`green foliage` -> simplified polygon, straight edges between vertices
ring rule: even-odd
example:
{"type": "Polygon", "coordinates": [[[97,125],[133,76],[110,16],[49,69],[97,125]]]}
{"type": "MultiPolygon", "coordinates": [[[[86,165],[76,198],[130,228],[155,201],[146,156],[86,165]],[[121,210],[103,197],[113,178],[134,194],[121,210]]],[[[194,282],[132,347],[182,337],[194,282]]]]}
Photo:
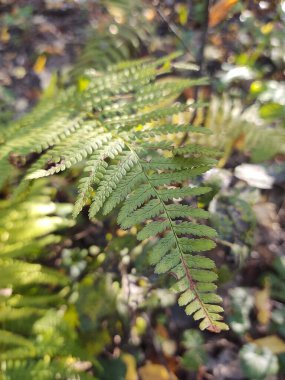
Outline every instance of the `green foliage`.
{"type": "Polygon", "coordinates": [[[285,309],[284,304],[283,306],[277,309],[273,310],[271,317],[274,330],[276,330],[281,336],[285,337],[285,309]]]}
{"type": "Polygon", "coordinates": [[[216,196],[211,204],[209,209],[211,212],[211,225],[217,230],[219,237],[229,242],[236,243],[242,246],[244,244],[250,247],[252,246],[254,239],[254,234],[256,226],[256,218],[250,204],[244,200],[239,198],[239,194],[235,195],[220,195],[216,196]]]}
{"type": "Polygon", "coordinates": [[[202,144],[224,152],[224,160],[228,158],[234,148],[236,148],[251,155],[251,159],[255,162],[263,161],[272,157],[278,153],[285,153],[285,129],[279,126],[272,127],[263,121],[258,114],[258,109],[255,105],[244,109],[240,100],[231,100],[225,96],[223,98],[213,97],[211,101],[205,122],[205,126],[213,133],[209,135],[197,136],[196,141],[202,144]]]}
{"type": "Polygon", "coordinates": [[[153,28],[150,22],[148,22],[144,14],[144,6],[138,1],[134,2],[130,0],[116,1],[108,1],[100,0],[100,3],[107,8],[109,15],[113,16],[112,22],[102,25],[100,24],[90,30],[88,39],[81,54],[71,71],[71,75],[76,77],[83,74],[86,69],[104,70],[112,64],[116,63],[123,67],[126,64],[123,62],[137,56],[140,49],[148,43],[150,34],[153,28]]]}
{"type": "Polygon", "coordinates": [[[204,340],[200,332],[195,330],[186,330],[183,335],[183,342],[182,340],[183,345],[186,349],[182,357],[182,366],[187,369],[194,371],[198,371],[200,366],[204,364],[206,360],[206,351],[204,345],[204,340]]]}
{"type": "Polygon", "coordinates": [[[277,103],[266,103],[260,107],[260,116],[265,119],[274,120],[279,119],[284,120],[285,118],[285,106],[277,103]]]}
{"type": "Polygon", "coordinates": [[[101,361],[102,369],[103,369],[102,374],[102,380],[116,379],[120,380],[124,380],[126,377],[126,373],[127,371],[125,363],[120,359],[114,359],[105,359],[101,361]]]}
{"type": "MultiPolygon", "coordinates": [[[[206,193],[209,189],[202,187],[189,187],[188,181],[204,173],[217,162],[212,158],[213,151],[186,144],[180,148],[173,138],[179,138],[179,133],[187,131],[187,125],[175,123],[175,115],[189,108],[184,104],[173,103],[183,89],[206,82],[202,80],[159,78],[163,74],[167,74],[171,68],[170,56],[156,61],[129,62],[123,68],[119,65],[100,75],[89,72],[84,88],[72,87],[58,94],[56,100],[46,100],[29,115],[11,126],[8,131],[7,141],[2,150],[2,164],[7,173],[7,160],[25,165],[34,160],[17,192],[21,193],[29,180],[49,176],[83,163],[85,175],[79,181],[79,194],[74,210],[74,216],[78,215],[86,203],[90,203],[89,214],[93,220],[99,211],[107,214],[119,205],[118,223],[125,229],[134,226],[142,226],[137,236],[141,241],[152,237],[154,245],[149,259],[158,274],[173,274],[177,281],[172,289],[180,295],[179,304],[186,307],[186,313],[201,321],[200,328],[217,332],[228,327],[221,321],[222,307],[218,305],[222,300],[215,294],[217,278],[214,261],[196,253],[212,249],[215,245],[211,238],[217,235],[214,230],[198,223],[199,219],[208,219],[208,213],[187,203],[193,196],[206,193]],[[159,141],[155,138],[157,129],[159,141]]],[[[201,128],[189,126],[189,131],[205,132],[201,128]]]]}
{"type": "Polygon", "coordinates": [[[276,356],[269,349],[265,348],[260,348],[253,344],[247,344],[243,346],[240,352],[241,367],[246,377],[252,380],[263,380],[267,379],[271,376],[277,375],[278,371],[278,360],[276,356]]]}
{"type": "Polygon", "coordinates": [[[81,358],[89,359],[88,355],[81,348],[75,329],[66,319],[67,296],[70,292],[70,286],[69,279],[62,273],[55,269],[51,269],[39,263],[43,255],[46,259],[49,245],[60,243],[61,238],[58,234],[59,229],[69,227],[75,224],[67,217],[71,210],[70,205],[64,204],[57,204],[51,201],[51,188],[42,186],[47,184],[40,181],[33,187],[25,201],[0,201],[0,287],[1,291],[0,300],[0,363],[3,379],[8,380],[27,379],[36,378],[40,380],[52,380],[59,377],[66,380],[71,378],[84,379],[95,379],[87,374],[79,373],[73,363],[81,358]]]}
{"type": "Polygon", "coordinates": [[[3,18],[2,16],[1,23],[2,25],[9,28],[13,27],[17,27],[22,30],[26,30],[29,24],[28,21],[31,16],[32,16],[33,12],[33,8],[30,4],[25,6],[15,8],[15,11],[11,14],[5,14],[3,18]]]}
{"type": "Polygon", "coordinates": [[[284,282],[285,278],[285,258],[283,257],[280,257],[276,258],[273,264],[273,268],[275,273],[270,273],[268,276],[270,284],[271,289],[271,293],[273,297],[283,302],[285,301],[285,286],[284,282]]]}
{"type": "Polygon", "coordinates": [[[254,305],[254,301],[252,296],[247,289],[240,287],[236,287],[230,291],[231,301],[231,315],[229,319],[229,324],[233,331],[240,335],[245,334],[250,328],[250,313],[254,305]]]}

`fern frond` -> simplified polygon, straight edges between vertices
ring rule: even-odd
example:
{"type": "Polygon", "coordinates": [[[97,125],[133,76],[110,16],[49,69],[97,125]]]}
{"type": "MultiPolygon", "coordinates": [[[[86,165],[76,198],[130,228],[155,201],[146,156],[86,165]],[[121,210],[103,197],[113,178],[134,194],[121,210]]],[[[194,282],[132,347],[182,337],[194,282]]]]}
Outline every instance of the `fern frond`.
{"type": "MultiPolygon", "coordinates": [[[[164,78],[160,80],[160,74],[166,74],[171,68],[170,58],[166,57],[156,61],[143,61],[121,67],[115,67],[105,74],[98,75],[88,74],[88,87],[82,91],[74,92],[67,90],[68,96],[63,97],[67,103],[71,102],[73,106],[65,130],[60,121],[60,133],[53,135],[52,140],[47,136],[49,127],[54,134],[58,127],[56,121],[36,128],[39,137],[38,146],[48,149],[31,167],[28,171],[26,179],[32,179],[60,172],[79,164],[85,165],[84,172],[88,174],[79,181],[79,196],[74,209],[74,215],[78,214],[86,202],[90,202],[89,216],[92,220],[100,210],[105,214],[112,211],[116,206],[120,206],[118,221],[122,228],[139,227],[138,239],[149,239],[155,244],[149,260],[155,265],[155,273],[172,273],[178,282],[173,288],[176,292],[183,292],[183,302],[187,313],[193,315],[194,319],[201,320],[200,328],[217,332],[228,327],[221,320],[221,307],[215,304],[221,300],[215,293],[215,285],[216,275],[213,262],[207,258],[196,254],[212,249],[215,245],[211,239],[216,236],[214,230],[200,223],[198,219],[208,219],[208,212],[188,204],[195,196],[204,194],[210,190],[205,187],[194,187],[188,182],[204,173],[215,164],[215,152],[195,144],[187,144],[182,147],[177,146],[177,141],[168,139],[170,134],[188,131],[192,135],[209,133],[207,129],[175,123],[175,116],[189,107],[174,101],[184,89],[201,82],[182,79],[164,78]],[[70,128],[74,119],[76,125],[70,128]]],[[[31,154],[31,126],[27,125],[21,128],[22,146],[14,145],[15,140],[10,143],[9,147],[14,154],[31,154]],[[27,141],[25,142],[25,129],[27,133],[27,141]]],[[[61,112],[65,112],[63,102],[61,112]]]]}
{"type": "MultiPolygon", "coordinates": [[[[127,197],[135,187],[140,185],[144,179],[143,173],[139,166],[134,166],[121,180],[120,182],[106,201],[103,207],[103,212],[105,215],[109,213],[127,197]]],[[[137,196],[134,197],[137,199],[137,196]]]]}
{"type": "Polygon", "coordinates": [[[117,187],[122,178],[125,176],[128,171],[130,171],[137,161],[137,156],[131,152],[124,152],[119,158],[119,162],[115,165],[111,165],[107,168],[106,173],[100,182],[99,186],[96,192],[95,196],[92,201],[89,214],[90,218],[93,218],[101,208],[105,202],[105,201],[116,187],[117,187]]]}
{"type": "Polygon", "coordinates": [[[76,331],[65,321],[64,310],[68,304],[66,296],[70,294],[70,284],[68,278],[62,273],[54,269],[50,269],[37,262],[43,253],[47,253],[47,244],[60,242],[60,236],[53,235],[59,228],[74,225],[69,220],[53,214],[68,214],[72,210],[65,204],[57,204],[51,201],[51,188],[43,186],[46,182],[40,181],[31,187],[31,191],[27,199],[17,202],[9,200],[0,200],[0,288],[8,292],[0,295],[0,363],[1,379],[10,380],[27,379],[52,380],[56,378],[67,379],[95,379],[90,375],[79,371],[70,364],[70,358],[75,361],[81,360],[93,360],[81,347],[76,331]]]}
{"type": "MultiPolygon", "coordinates": [[[[71,72],[72,76],[79,76],[92,66],[98,70],[105,70],[107,66],[108,71],[112,71],[111,63],[116,64],[116,68],[126,67],[126,63],[124,62],[137,55],[141,47],[148,43],[150,33],[153,27],[149,21],[145,18],[142,4],[138,1],[134,2],[130,0],[112,1],[100,0],[99,3],[107,7],[110,15],[112,15],[114,9],[118,8],[120,13],[123,18],[124,22],[117,22],[115,17],[106,26],[99,25],[99,27],[91,29],[89,33],[89,37],[81,54],[71,72]]],[[[129,63],[127,66],[130,67],[129,63]]]]}
{"type": "Polygon", "coordinates": [[[86,204],[92,190],[92,186],[100,181],[103,177],[106,172],[108,165],[106,161],[109,158],[114,159],[122,152],[124,145],[122,141],[111,141],[109,145],[107,145],[97,152],[92,155],[86,165],[84,171],[88,171],[88,176],[81,178],[79,182],[79,192],[78,196],[73,212],[74,218],[78,215],[84,206],[86,204]]]}
{"type": "Polygon", "coordinates": [[[196,135],[193,140],[204,147],[205,154],[209,155],[210,151],[222,151],[224,156],[222,163],[224,163],[235,148],[247,153],[249,152],[253,161],[257,162],[263,160],[269,159],[278,153],[285,153],[285,135],[284,128],[279,125],[273,127],[259,117],[257,106],[252,106],[246,109],[243,108],[242,103],[238,100],[233,100],[226,96],[221,97],[223,98],[213,97],[211,101],[205,122],[205,126],[208,131],[212,132],[209,136],[196,135]],[[209,149],[209,153],[205,152],[209,149]]]}

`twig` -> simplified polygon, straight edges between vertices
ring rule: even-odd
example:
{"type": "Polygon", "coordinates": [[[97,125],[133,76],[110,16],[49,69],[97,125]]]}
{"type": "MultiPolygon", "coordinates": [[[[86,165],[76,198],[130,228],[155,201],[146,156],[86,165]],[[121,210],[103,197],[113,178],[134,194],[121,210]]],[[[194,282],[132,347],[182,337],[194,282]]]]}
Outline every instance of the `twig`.
{"type": "Polygon", "coordinates": [[[199,73],[200,75],[203,71],[204,61],[204,52],[206,44],[208,31],[209,15],[209,6],[210,0],[205,0],[205,15],[202,32],[200,48],[198,52],[197,59],[197,63],[199,66],[199,73]]]}
{"type": "MultiPolygon", "coordinates": [[[[199,68],[197,75],[200,78],[204,70],[204,54],[207,38],[208,31],[209,15],[209,10],[210,0],[205,0],[205,10],[204,14],[205,14],[202,31],[200,44],[200,48],[197,55],[197,64],[199,68]]],[[[194,102],[197,102],[199,93],[199,88],[198,86],[194,88],[194,97],[193,95],[194,102]]],[[[189,124],[193,124],[195,119],[196,119],[197,113],[197,108],[195,108],[189,124]]],[[[188,137],[188,132],[185,132],[185,133],[182,139],[181,138],[180,146],[184,144],[187,141],[188,137]]]]}
{"type": "Polygon", "coordinates": [[[156,11],[162,20],[167,24],[168,28],[178,39],[181,43],[185,50],[191,54],[192,57],[192,54],[188,46],[185,42],[178,29],[175,24],[169,21],[160,10],[158,5],[153,5],[156,11]]]}

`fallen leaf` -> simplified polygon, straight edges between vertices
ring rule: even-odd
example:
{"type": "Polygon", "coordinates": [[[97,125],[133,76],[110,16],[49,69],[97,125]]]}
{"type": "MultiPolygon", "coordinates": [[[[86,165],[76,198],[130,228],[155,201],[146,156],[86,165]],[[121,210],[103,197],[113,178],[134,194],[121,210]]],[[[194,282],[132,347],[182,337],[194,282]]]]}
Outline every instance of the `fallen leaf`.
{"type": "Polygon", "coordinates": [[[271,335],[266,337],[257,339],[252,341],[251,343],[253,343],[259,347],[267,348],[274,354],[278,354],[285,353],[285,343],[282,339],[275,335],[271,335]]]}
{"type": "Polygon", "coordinates": [[[45,55],[40,55],[37,59],[33,67],[34,72],[38,74],[42,72],[44,70],[46,63],[47,58],[46,57],[45,55]]]}
{"type": "Polygon", "coordinates": [[[166,368],[164,366],[157,364],[151,363],[147,363],[147,364],[139,369],[139,374],[141,378],[141,380],[178,380],[178,378],[172,373],[168,372],[166,368]]]}
{"type": "Polygon", "coordinates": [[[238,1],[239,0],[220,0],[219,2],[214,5],[210,8],[209,17],[209,26],[212,27],[216,26],[218,24],[226,18],[228,14],[231,9],[238,1]]]}
{"type": "Polygon", "coordinates": [[[265,285],[264,289],[260,290],[255,293],[255,306],[257,310],[257,319],[261,325],[266,325],[269,323],[271,315],[271,311],[270,292],[270,286],[268,282],[268,280],[265,285]]]}
{"type": "Polygon", "coordinates": [[[261,27],[261,32],[266,35],[272,32],[272,31],[274,27],[274,23],[272,22],[270,22],[266,24],[261,27]]]}
{"type": "Polygon", "coordinates": [[[188,18],[188,8],[187,6],[182,4],[178,4],[176,8],[178,14],[179,20],[180,25],[185,26],[187,24],[188,18]]]}
{"type": "Polygon", "coordinates": [[[245,145],[245,136],[243,133],[241,134],[234,140],[233,145],[234,148],[241,151],[242,150],[244,149],[245,145]]]}
{"type": "Polygon", "coordinates": [[[127,370],[125,378],[125,380],[138,380],[138,377],[136,369],[136,360],[133,355],[127,354],[123,354],[122,357],[123,362],[126,364],[127,370]]]}
{"type": "Polygon", "coordinates": [[[265,165],[260,165],[243,163],[235,168],[234,175],[238,178],[246,182],[250,186],[262,189],[271,189],[273,185],[275,180],[273,176],[269,172],[265,165]]]}
{"type": "Polygon", "coordinates": [[[7,27],[2,27],[0,33],[0,41],[4,43],[8,42],[10,39],[10,34],[7,27]]]}
{"type": "Polygon", "coordinates": [[[168,339],[169,337],[168,331],[162,324],[158,324],[155,329],[157,334],[158,334],[160,338],[164,339],[168,339]]]}

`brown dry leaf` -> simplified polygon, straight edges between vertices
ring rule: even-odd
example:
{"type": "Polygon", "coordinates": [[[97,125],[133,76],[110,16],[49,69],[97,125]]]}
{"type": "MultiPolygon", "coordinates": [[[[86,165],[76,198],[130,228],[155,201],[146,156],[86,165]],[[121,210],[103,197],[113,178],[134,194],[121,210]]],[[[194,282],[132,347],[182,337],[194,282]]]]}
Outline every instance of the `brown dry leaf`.
{"type": "Polygon", "coordinates": [[[160,338],[167,339],[169,338],[169,335],[167,330],[162,324],[158,324],[155,329],[155,330],[157,334],[160,338]]]}
{"type": "Polygon", "coordinates": [[[270,292],[270,287],[268,282],[266,282],[264,289],[260,290],[255,293],[255,306],[257,310],[257,318],[260,324],[265,325],[269,323],[271,315],[271,311],[270,292]]]}
{"type": "Polygon", "coordinates": [[[187,98],[185,99],[193,99],[194,97],[194,90],[191,88],[187,88],[183,91],[183,95],[187,98]]]}
{"type": "Polygon", "coordinates": [[[141,378],[141,380],[178,380],[178,379],[173,373],[169,373],[165,367],[161,365],[152,363],[147,363],[147,364],[139,369],[139,374],[141,378]]]}
{"type": "Polygon", "coordinates": [[[211,43],[212,44],[216,47],[221,48],[223,45],[223,41],[222,36],[217,34],[214,34],[209,36],[209,40],[211,43]]]}
{"type": "Polygon", "coordinates": [[[127,354],[123,354],[122,357],[122,359],[126,365],[127,369],[125,380],[138,380],[138,377],[136,369],[136,360],[133,355],[127,354]]]}
{"type": "Polygon", "coordinates": [[[219,2],[214,5],[210,8],[209,19],[209,26],[212,27],[216,26],[218,24],[226,18],[230,10],[238,1],[239,0],[220,0],[219,2]]]}
{"type": "Polygon", "coordinates": [[[278,354],[285,353],[285,342],[277,336],[276,335],[273,335],[257,339],[252,341],[252,343],[256,344],[258,347],[262,347],[270,349],[274,354],[278,354]]]}
{"type": "Polygon", "coordinates": [[[240,151],[244,149],[245,143],[245,136],[244,134],[240,134],[234,141],[233,144],[233,148],[234,148],[240,151]]]}

